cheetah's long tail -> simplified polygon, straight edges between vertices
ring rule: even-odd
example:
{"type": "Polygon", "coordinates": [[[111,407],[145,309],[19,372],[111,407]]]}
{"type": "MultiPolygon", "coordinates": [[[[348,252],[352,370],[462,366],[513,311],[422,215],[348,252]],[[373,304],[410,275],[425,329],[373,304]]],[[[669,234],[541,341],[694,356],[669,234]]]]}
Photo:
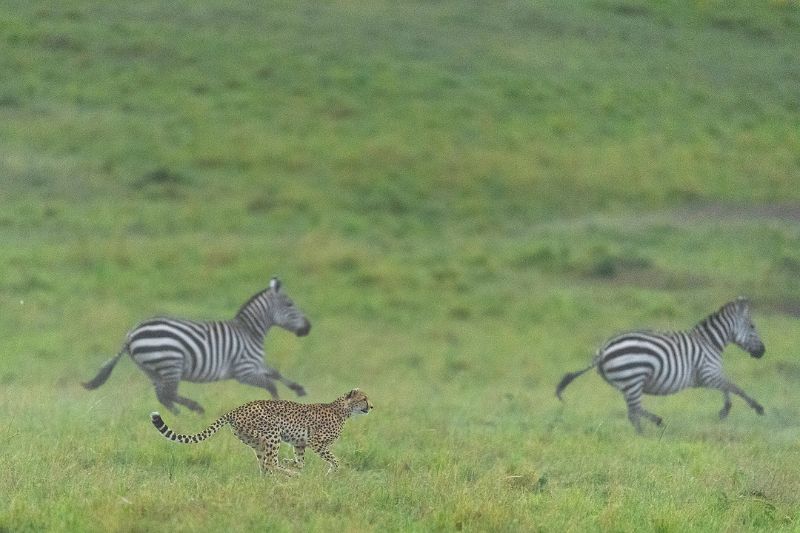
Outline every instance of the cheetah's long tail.
{"type": "Polygon", "coordinates": [[[198,443],[208,438],[218,431],[222,427],[228,423],[227,415],[223,415],[202,432],[194,435],[187,435],[177,434],[166,425],[158,412],[154,412],[150,414],[151,421],[158,431],[167,439],[185,444],[189,444],[198,443]]]}

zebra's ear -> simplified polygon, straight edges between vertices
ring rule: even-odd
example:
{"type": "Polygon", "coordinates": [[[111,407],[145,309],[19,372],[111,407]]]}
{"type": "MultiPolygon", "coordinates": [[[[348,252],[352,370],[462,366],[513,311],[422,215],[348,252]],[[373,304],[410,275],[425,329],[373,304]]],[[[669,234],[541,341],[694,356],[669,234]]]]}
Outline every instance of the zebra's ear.
{"type": "Polygon", "coordinates": [[[276,277],[272,277],[270,281],[269,287],[273,292],[277,292],[280,290],[281,284],[280,280],[276,277]]]}
{"type": "Polygon", "coordinates": [[[750,302],[748,298],[743,296],[738,296],[735,301],[738,309],[743,312],[748,313],[750,310],[750,302]]]}

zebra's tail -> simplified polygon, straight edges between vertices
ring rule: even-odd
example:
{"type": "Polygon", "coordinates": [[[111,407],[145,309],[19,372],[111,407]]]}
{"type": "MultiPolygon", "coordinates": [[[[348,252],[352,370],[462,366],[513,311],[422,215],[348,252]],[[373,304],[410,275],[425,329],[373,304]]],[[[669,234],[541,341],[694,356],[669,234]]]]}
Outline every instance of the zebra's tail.
{"type": "Polygon", "coordinates": [[[198,443],[208,438],[215,433],[228,422],[228,416],[224,415],[218,419],[202,432],[194,435],[187,435],[177,434],[166,425],[158,412],[152,412],[150,415],[151,421],[158,431],[167,439],[185,444],[189,444],[198,443]]]}
{"type": "Polygon", "coordinates": [[[576,378],[590,370],[596,366],[596,362],[593,362],[593,364],[583,369],[578,371],[565,374],[559,383],[556,388],[556,395],[559,400],[564,401],[561,395],[564,389],[576,378]]]}
{"type": "Polygon", "coordinates": [[[123,355],[128,352],[130,343],[129,339],[126,340],[118,354],[103,364],[98,373],[94,378],[87,382],[82,383],[83,387],[89,390],[92,390],[97,388],[106,382],[116,364],[123,355]]]}

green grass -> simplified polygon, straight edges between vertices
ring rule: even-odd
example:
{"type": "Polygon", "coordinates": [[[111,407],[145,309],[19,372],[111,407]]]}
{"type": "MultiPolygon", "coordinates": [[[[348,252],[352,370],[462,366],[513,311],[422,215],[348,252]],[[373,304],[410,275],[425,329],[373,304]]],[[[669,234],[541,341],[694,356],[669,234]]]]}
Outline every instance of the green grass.
{"type": "MultiPolygon", "coordinates": [[[[800,313],[800,14],[796,2],[654,2],[627,0],[576,3],[348,2],[137,2],[113,7],[75,0],[58,3],[8,1],[0,4],[0,399],[0,531],[274,530],[279,531],[792,531],[800,528],[798,317],[800,313]],[[326,463],[311,454],[298,478],[260,477],[253,454],[226,430],[200,446],[177,446],[156,435],[147,414],[161,408],[144,374],[123,358],[106,385],[89,393],[78,385],[119,349],[126,331],[141,319],[164,313],[195,318],[226,318],[275,274],[311,320],[312,333],[302,340],[277,329],[265,341],[270,363],[309,389],[308,401],[327,401],[359,385],[377,405],[372,414],[349,421],[335,449],[343,468],[328,476],[326,463]],[[591,373],[572,384],[559,404],[553,387],[565,372],[584,367],[605,337],[629,328],[686,328],[739,293],[750,296],[768,353],[758,362],[734,347],[725,354],[729,376],[767,408],[760,418],[737,398],[728,421],[716,420],[722,395],[701,389],[644,401],[667,425],[634,435],[620,395],[591,373]]],[[[200,431],[218,415],[266,393],[234,382],[180,386],[208,412],[164,417],[180,432],[200,431]]]]}

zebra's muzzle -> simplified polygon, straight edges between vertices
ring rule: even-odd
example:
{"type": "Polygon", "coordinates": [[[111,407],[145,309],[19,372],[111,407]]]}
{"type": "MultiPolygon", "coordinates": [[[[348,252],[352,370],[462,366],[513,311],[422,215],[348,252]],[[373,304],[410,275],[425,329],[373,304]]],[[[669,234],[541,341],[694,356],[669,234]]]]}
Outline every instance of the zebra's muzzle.
{"type": "Polygon", "coordinates": [[[764,355],[765,351],[765,348],[763,344],[759,346],[758,346],[751,351],[750,350],[750,355],[754,358],[760,358],[764,355]]]}
{"type": "Polygon", "coordinates": [[[302,327],[295,331],[296,335],[296,336],[301,337],[308,335],[310,331],[311,327],[311,326],[310,322],[306,321],[302,327]]]}

